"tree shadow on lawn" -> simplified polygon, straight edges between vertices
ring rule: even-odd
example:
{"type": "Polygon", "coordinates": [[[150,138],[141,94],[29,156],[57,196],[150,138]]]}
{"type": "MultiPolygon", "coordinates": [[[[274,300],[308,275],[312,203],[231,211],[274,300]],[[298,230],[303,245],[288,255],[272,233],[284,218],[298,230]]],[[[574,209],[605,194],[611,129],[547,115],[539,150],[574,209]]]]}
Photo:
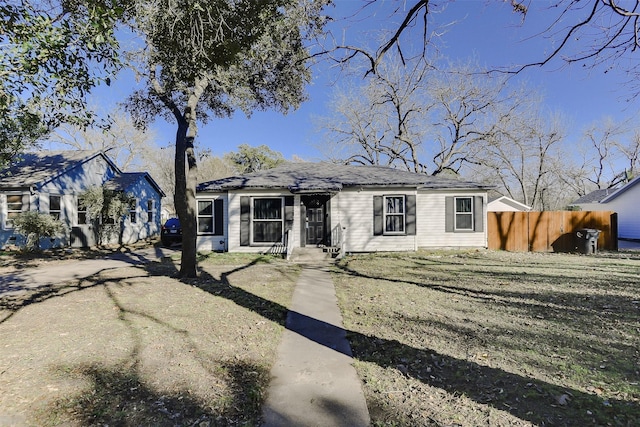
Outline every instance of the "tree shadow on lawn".
{"type": "Polygon", "coordinates": [[[231,377],[229,382],[233,384],[230,395],[226,395],[219,401],[204,401],[193,396],[189,389],[165,391],[157,390],[141,378],[135,366],[107,366],[100,364],[83,365],[71,367],[58,367],[57,370],[67,378],[77,378],[89,382],[89,386],[77,394],[57,400],[36,414],[38,420],[45,425],[57,425],[61,422],[68,422],[70,418],[82,425],[147,426],[161,426],[211,425],[255,425],[261,402],[260,386],[256,384],[256,378],[268,376],[268,372],[262,367],[252,364],[240,362],[221,366],[231,377]]]}
{"type": "MultiPolygon", "coordinates": [[[[21,289],[20,292],[0,295],[0,325],[7,321],[22,309],[34,304],[44,302],[51,299],[64,297],[69,294],[105,285],[112,279],[97,279],[102,272],[112,269],[110,268],[98,272],[90,277],[59,284],[48,284],[36,287],[21,289]]],[[[146,273],[142,273],[137,276],[130,276],[127,278],[146,277],[146,273]]]]}
{"type": "MultiPolygon", "coordinates": [[[[600,424],[633,425],[640,420],[640,409],[636,401],[608,400],[605,404],[599,396],[534,379],[442,354],[427,348],[417,348],[394,340],[347,330],[347,337],[351,343],[354,358],[386,368],[398,369],[406,376],[457,395],[465,395],[478,403],[509,412],[520,419],[543,425],[575,425],[600,424]],[[565,394],[570,400],[568,405],[557,404],[556,398],[565,394]]],[[[129,367],[120,369],[94,365],[76,367],[78,373],[91,380],[92,386],[88,392],[56,403],[57,407],[76,413],[79,420],[87,424],[112,423],[116,420],[126,420],[140,412],[141,421],[166,409],[165,418],[158,418],[158,425],[177,425],[176,417],[202,418],[224,416],[219,412],[212,412],[200,403],[183,394],[167,395],[155,391],[138,377],[135,364],[136,354],[134,349],[129,367]],[[139,402],[140,410],[136,404],[129,405],[129,401],[139,402]],[[179,416],[173,409],[183,408],[179,416]],[[81,410],[84,404],[88,410],[81,410]]],[[[188,284],[197,287],[213,295],[223,297],[259,314],[268,320],[285,326],[288,308],[232,285],[228,277],[233,273],[250,267],[259,261],[255,261],[224,273],[218,281],[206,272],[198,279],[184,281],[188,284]]],[[[43,291],[25,300],[13,310],[70,292],[105,284],[108,280],[98,280],[91,284],[70,285],[67,289],[43,291]]],[[[246,386],[240,387],[234,398],[241,402],[249,396],[255,395],[260,386],[254,382],[241,380],[246,386]]],[[[307,322],[316,324],[315,329],[335,329],[336,335],[346,330],[309,317],[307,322]]],[[[247,369],[255,371],[259,366],[230,366],[231,372],[243,372],[247,369]]],[[[151,269],[151,274],[163,275],[175,271],[175,267],[168,267],[163,270],[151,269]]],[[[314,340],[309,328],[298,333],[314,340]]],[[[116,425],[136,425],[125,421],[117,421],[116,425]]],[[[451,292],[447,287],[439,286],[438,291],[451,292]]],[[[352,271],[343,271],[347,274],[360,274],[352,271]]],[[[299,313],[288,313],[294,315],[305,316],[299,313]]]]}
{"type": "MultiPolygon", "coordinates": [[[[618,295],[610,277],[598,279],[591,278],[584,288],[604,291],[600,293],[560,291],[557,284],[564,283],[572,284],[573,279],[577,284],[581,278],[577,277],[536,273],[535,282],[519,273],[501,272],[492,272],[466,267],[464,272],[457,271],[453,274],[443,271],[433,272],[425,271],[423,265],[419,265],[407,268],[404,273],[405,277],[400,277],[393,272],[388,276],[370,274],[355,270],[344,265],[338,265],[339,271],[344,274],[361,278],[410,285],[459,297],[469,298],[484,303],[493,304],[494,308],[505,307],[516,308],[532,317],[560,324],[575,323],[591,327],[590,319],[604,317],[612,326],[624,323],[631,325],[637,324],[638,299],[632,297],[632,282],[626,282],[617,290],[627,291],[628,295],[618,295]],[[525,287],[523,291],[512,291],[509,284],[522,282],[531,281],[531,286],[525,287]],[[487,284],[479,283],[487,279],[498,283],[487,284]]],[[[635,280],[640,287],[640,280],[635,276],[635,280]]]]}
{"type": "MultiPolygon", "coordinates": [[[[417,348],[392,340],[347,330],[347,338],[351,342],[354,359],[374,363],[381,367],[398,369],[408,377],[416,379],[428,385],[441,388],[455,395],[464,395],[481,404],[489,405],[497,409],[507,411],[520,419],[543,425],[577,425],[617,423],[621,425],[631,425],[640,419],[640,409],[637,402],[611,399],[603,404],[603,399],[594,394],[590,394],[494,368],[442,354],[427,348],[417,348]],[[558,404],[557,399],[564,395],[571,402],[567,405],[558,404]]],[[[216,279],[208,278],[212,283],[196,285],[208,292],[213,292],[257,313],[274,322],[282,323],[286,308],[230,284],[228,276],[234,272],[249,267],[252,263],[221,275],[222,289],[212,285],[216,279]]],[[[312,325],[296,332],[323,345],[329,344],[319,341],[312,331],[334,329],[334,335],[345,333],[343,329],[295,312],[288,312],[291,317],[306,317],[305,322],[312,325]]]]}
{"type": "MultiPolygon", "coordinates": [[[[62,297],[70,293],[104,285],[108,280],[99,279],[100,275],[105,272],[121,268],[123,266],[116,266],[99,269],[89,276],[84,278],[77,278],[69,279],[60,283],[50,283],[38,284],[31,283],[31,276],[25,274],[25,269],[0,277],[0,325],[16,314],[21,309],[35,303],[43,302],[52,298],[62,297]]],[[[113,252],[104,259],[120,261],[135,266],[143,266],[152,265],[146,257],[133,252],[113,252]]],[[[176,275],[177,271],[174,265],[167,271],[176,275]]],[[[96,261],[95,259],[84,255],[91,260],[96,261]]],[[[74,269],[70,264],[69,268],[74,269]]],[[[140,277],[146,275],[143,273],[140,277]]]]}
{"type": "MultiPolygon", "coordinates": [[[[208,425],[256,425],[259,419],[264,391],[269,381],[269,369],[263,365],[241,360],[212,360],[191,338],[188,331],[177,328],[148,312],[128,307],[119,300],[114,290],[128,286],[137,279],[156,275],[164,277],[178,273],[173,263],[162,264],[146,265],[146,271],[140,269],[115,278],[99,278],[100,273],[84,279],[59,285],[48,285],[35,288],[16,297],[9,298],[5,295],[0,300],[0,309],[5,308],[9,313],[0,323],[5,322],[22,309],[34,304],[93,288],[101,287],[117,311],[117,320],[126,326],[132,341],[132,346],[125,360],[115,365],[98,362],[52,367],[53,373],[66,379],[76,379],[89,384],[76,394],[59,398],[33,413],[38,425],[57,425],[68,422],[78,422],[82,425],[106,425],[127,426],[150,425],[158,426],[197,425],[203,422],[208,425]],[[199,397],[190,391],[188,383],[183,389],[174,386],[160,391],[141,376],[141,355],[144,346],[140,328],[135,322],[140,320],[151,322],[167,333],[176,335],[188,353],[189,357],[214,378],[222,379],[225,385],[220,392],[213,385],[206,398],[199,397]]],[[[214,295],[236,301],[242,306],[250,306],[234,288],[205,274],[198,280],[204,290],[214,295]]],[[[264,316],[277,318],[279,311],[282,325],[287,310],[279,306],[275,307],[267,301],[261,301],[261,305],[253,307],[264,316]]]]}
{"type": "MultiPolygon", "coordinates": [[[[640,406],[637,400],[627,401],[622,399],[605,401],[597,396],[478,364],[471,361],[443,355],[429,349],[416,349],[396,341],[349,332],[355,358],[386,367],[400,369],[405,375],[456,394],[463,394],[480,403],[488,404],[498,409],[506,410],[522,419],[545,425],[566,425],[599,424],[632,425],[640,420],[640,406]],[[558,405],[555,399],[565,394],[572,400],[568,405],[558,405]]],[[[533,320],[556,315],[551,320],[564,325],[574,323],[576,316],[589,317],[603,313],[595,307],[584,307],[583,300],[598,301],[596,306],[603,304],[608,307],[624,303],[632,306],[628,297],[607,295],[597,296],[556,293],[522,293],[498,290],[487,291],[459,286],[464,279],[458,274],[444,280],[433,282],[390,277],[380,277],[338,265],[337,273],[372,280],[412,285],[458,297],[473,298],[486,305],[489,311],[501,308],[495,304],[516,307],[529,313],[533,320]]],[[[577,337],[556,336],[557,340],[549,339],[559,345],[570,345],[578,359],[558,363],[584,365],[586,355],[598,352],[612,356],[607,363],[608,374],[624,380],[636,377],[638,366],[633,360],[638,348],[621,342],[608,342],[606,336],[600,346],[577,337]]],[[[476,328],[428,319],[426,323],[439,323],[433,328],[447,330],[453,340],[476,341],[492,341],[499,338],[505,341],[505,346],[498,345],[492,347],[509,348],[509,343],[517,350],[525,352],[529,350],[512,342],[507,333],[499,337],[500,331],[490,330],[480,338],[477,330],[486,330],[486,325],[480,325],[476,328]]],[[[613,323],[626,322],[629,327],[637,324],[637,318],[628,313],[606,319],[613,323]]],[[[528,340],[534,342],[547,332],[536,329],[528,340]]],[[[423,320],[407,316],[403,319],[409,331],[412,322],[419,322],[423,320]]],[[[590,324],[581,330],[588,336],[590,324]]],[[[507,280],[512,276],[507,273],[503,279],[507,280]]]]}

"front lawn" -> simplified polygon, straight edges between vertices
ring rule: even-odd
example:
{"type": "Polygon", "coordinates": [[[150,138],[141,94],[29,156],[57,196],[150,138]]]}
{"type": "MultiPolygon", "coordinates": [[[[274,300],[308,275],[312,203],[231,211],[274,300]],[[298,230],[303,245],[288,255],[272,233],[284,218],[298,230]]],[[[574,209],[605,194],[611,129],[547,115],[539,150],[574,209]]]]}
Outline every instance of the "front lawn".
{"type": "Polygon", "coordinates": [[[376,254],[347,257],[338,264],[334,272],[337,294],[374,426],[473,426],[486,425],[587,426],[592,425],[631,426],[640,424],[640,259],[637,254],[606,254],[595,256],[560,254],[525,254],[485,251],[448,252],[442,251],[411,254],[376,254]]]}
{"type": "Polygon", "coordinates": [[[0,425],[69,426],[215,426],[257,425],[276,349],[299,270],[297,266],[271,257],[213,254],[199,261],[203,272],[200,279],[181,281],[171,277],[177,273],[177,264],[172,260],[141,266],[107,270],[87,279],[0,296],[0,425]]]}

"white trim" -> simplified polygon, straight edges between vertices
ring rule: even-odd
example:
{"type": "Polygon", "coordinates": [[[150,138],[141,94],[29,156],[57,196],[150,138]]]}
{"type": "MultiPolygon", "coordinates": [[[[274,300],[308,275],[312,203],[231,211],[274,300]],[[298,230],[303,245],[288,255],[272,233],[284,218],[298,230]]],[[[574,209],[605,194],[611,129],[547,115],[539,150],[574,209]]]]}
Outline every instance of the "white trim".
{"type": "Polygon", "coordinates": [[[406,194],[390,194],[383,196],[383,235],[406,235],[406,217],[407,213],[406,204],[406,194]],[[393,213],[389,214],[387,211],[387,198],[402,198],[402,213],[393,213]],[[402,216],[402,231],[387,231],[387,215],[399,217],[402,216]]]}
{"type": "Polygon", "coordinates": [[[5,221],[7,213],[6,212],[7,208],[6,203],[6,196],[3,192],[3,194],[0,194],[0,228],[5,231],[5,221]]]}
{"type": "Polygon", "coordinates": [[[493,200],[490,200],[487,204],[487,208],[490,209],[492,204],[503,203],[521,211],[531,211],[532,207],[528,206],[509,197],[505,196],[501,196],[493,200]]]}
{"type": "Polygon", "coordinates": [[[250,245],[259,246],[268,246],[279,243],[283,243],[284,239],[284,231],[285,209],[285,200],[283,196],[260,196],[256,197],[250,197],[250,245]],[[262,199],[280,199],[280,219],[257,219],[258,222],[281,222],[281,236],[280,241],[268,241],[256,242],[254,239],[254,225],[256,221],[254,217],[254,201],[262,199]]]}
{"type": "Polygon", "coordinates": [[[139,214],[138,210],[139,206],[139,202],[138,198],[134,198],[132,203],[129,204],[128,221],[132,224],[138,224],[139,220],[139,214]],[[132,210],[132,204],[134,205],[132,210]],[[133,215],[133,220],[132,217],[132,213],[133,215]]]}
{"type": "Polygon", "coordinates": [[[475,218],[474,217],[474,196],[454,196],[454,201],[453,212],[454,216],[453,221],[454,231],[474,231],[475,218]],[[469,212],[458,212],[457,207],[457,199],[470,199],[471,204],[469,212]],[[458,215],[466,215],[470,216],[471,220],[469,228],[459,228],[457,219],[458,215]]]}
{"type": "Polygon", "coordinates": [[[215,235],[215,198],[207,199],[203,198],[195,200],[197,204],[196,221],[196,227],[197,235],[215,235]],[[200,217],[206,218],[211,218],[211,232],[200,232],[200,217]],[[200,215],[200,211],[199,204],[202,202],[209,202],[211,205],[211,215],[200,215]]]}
{"type": "Polygon", "coordinates": [[[625,185],[619,188],[601,200],[600,201],[599,203],[607,203],[614,199],[634,186],[640,182],[640,176],[638,176],[630,181],[625,185]]]}
{"type": "Polygon", "coordinates": [[[91,222],[86,204],[84,207],[84,211],[80,209],[80,202],[83,196],[79,195],[75,197],[75,214],[73,220],[73,225],[76,226],[89,225],[91,222]],[[84,213],[85,218],[85,222],[80,222],[79,219],[80,213],[84,213]]]}
{"type": "Polygon", "coordinates": [[[146,205],[147,213],[147,219],[146,223],[155,223],[156,213],[157,210],[156,205],[156,201],[157,200],[149,198],[151,199],[147,199],[147,207],[146,205]],[[151,207],[149,207],[149,202],[151,202],[151,207]]]}
{"type": "Polygon", "coordinates": [[[31,199],[29,193],[19,192],[6,192],[4,202],[5,213],[2,226],[4,230],[12,230],[14,229],[13,225],[8,225],[10,218],[10,214],[16,212],[20,213],[28,211],[30,209],[31,199]],[[8,196],[21,196],[21,206],[19,211],[14,209],[13,210],[9,209],[9,203],[8,196]],[[25,205],[25,196],[27,198],[27,202],[25,205]]]}

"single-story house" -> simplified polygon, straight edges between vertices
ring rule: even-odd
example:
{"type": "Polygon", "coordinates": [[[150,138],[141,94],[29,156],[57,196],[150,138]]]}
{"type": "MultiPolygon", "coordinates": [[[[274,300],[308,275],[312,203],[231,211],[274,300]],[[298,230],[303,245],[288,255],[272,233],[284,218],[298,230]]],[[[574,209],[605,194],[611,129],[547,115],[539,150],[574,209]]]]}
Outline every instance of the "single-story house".
{"type": "Polygon", "coordinates": [[[503,195],[499,195],[494,197],[489,197],[489,201],[487,207],[487,212],[528,212],[532,210],[532,207],[526,205],[513,199],[503,195]]]}
{"type": "Polygon", "coordinates": [[[98,229],[101,225],[89,217],[80,197],[82,193],[90,187],[101,186],[114,190],[123,192],[133,197],[129,213],[123,223],[119,234],[112,243],[130,243],[159,234],[161,201],[164,193],[148,173],[123,173],[103,151],[75,150],[73,151],[44,151],[24,154],[0,172],[0,248],[11,244],[24,245],[23,237],[15,232],[12,221],[19,213],[27,211],[37,211],[50,214],[63,223],[65,230],[59,237],[40,242],[43,248],[67,246],[83,247],[96,245],[98,229]]]}
{"type": "Polygon", "coordinates": [[[386,251],[413,251],[419,248],[462,247],[487,248],[487,187],[477,183],[420,174],[379,166],[358,166],[311,162],[307,163],[290,163],[273,169],[201,183],[197,188],[197,240],[198,250],[241,252],[276,252],[290,254],[296,247],[315,246],[342,253],[386,251]]]}
{"type": "Polygon", "coordinates": [[[610,189],[602,189],[596,190],[574,201],[570,205],[584,211],[612,211],[618,213],[618,239],[640,239],[640,215],[637,214],[640,210],[640,176],[633,179],[624,185],[610,189]]]}

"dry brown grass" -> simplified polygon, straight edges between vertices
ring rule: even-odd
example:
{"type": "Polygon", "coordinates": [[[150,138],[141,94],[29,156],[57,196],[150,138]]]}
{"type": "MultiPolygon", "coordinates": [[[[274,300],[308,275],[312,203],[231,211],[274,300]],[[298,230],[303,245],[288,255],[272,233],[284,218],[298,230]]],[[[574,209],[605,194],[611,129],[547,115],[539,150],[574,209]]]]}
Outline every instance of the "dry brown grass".
{"type": "Polygon", "coordinates": [[[421,252],[414,254],[379,254],[348,257],[338,264],[334,276],[339,300],[374,425],[411,426],[531,426],[586,426],[591,425],[640,426],[640,259],[637,255],[611,254],[591,257],[565,254],[521,254],[485,251],[462,252],[421,252]]]}
{"type": "Polygon", "coordinates": [[[79,282],[66,283],[0,299],[0,425],[118,425],[122,426],[227,425],[256,425],[286,314],[299,268],[274,258],[214,255],[200,262],[203,273],[200,279],[185,282],[175,279],[176,265],[169,260],[140,267],[115,269],[79,282]]]}
{"type": "MultiPolygon", "coordinates": [[[[338,295],[374,425],[410,426],[591,425],[633,426],[640,424],[640,258],[622,254],[606,254],[593,257],[553,254],[517,254],[484,251],[448,252],[351,256],[340,262],[333,272],[338,295]]],[[[169,425],[257,425],[268,377],[299,268],[278,259],[215,253],[201,260],[202,278],[186,282],[174,279],[176,267],[173,261],[113,270],[85,280],[38,289],[17,297],[0,297],[0,425],[169,425]]]]}

